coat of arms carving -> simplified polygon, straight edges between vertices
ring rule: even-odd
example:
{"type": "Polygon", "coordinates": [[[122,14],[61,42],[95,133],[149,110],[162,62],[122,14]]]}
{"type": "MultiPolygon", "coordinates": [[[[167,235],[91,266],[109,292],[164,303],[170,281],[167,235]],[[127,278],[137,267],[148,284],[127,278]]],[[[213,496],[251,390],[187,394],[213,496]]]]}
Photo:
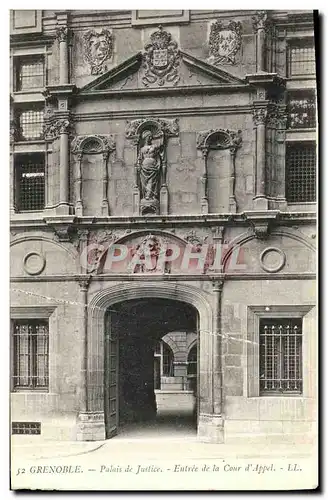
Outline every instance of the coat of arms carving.
{"type": "Polygon", "coordinates": [[[215,65],[222,64],[234,64],[236,55],[241,46],[241,22],[230,21],[228,25],[223,25],[220,21],[216,21],[211,26],[209,40],[209,51],[210,57],[207,61],[215,65]]]}
{"type": "Polygon", "coordinates": [[[176,85],[180,78],[178,73],[178,69],[180,62],[180,56],[177,43],[172,38],[171,34],[165,31],[160,25],[158,29],[150,37],[150,43],[145,44],[145,52],[143,56],[143,64],[144,74],[142,81],[145,86],[156,83],[161,86],[168,82],[176,85]]]}
{"type": "Polygon", "coordinates": [[[97,75],[101,74],[107,70],[107,66],[103,63],[112,57],[113,45],[113,38],[111,32],[105,29],[98,32],[94,30],[89,30],[84,34],[83,39],[84,56],[86,61],[90,66],[92,75],[97,75]]]}

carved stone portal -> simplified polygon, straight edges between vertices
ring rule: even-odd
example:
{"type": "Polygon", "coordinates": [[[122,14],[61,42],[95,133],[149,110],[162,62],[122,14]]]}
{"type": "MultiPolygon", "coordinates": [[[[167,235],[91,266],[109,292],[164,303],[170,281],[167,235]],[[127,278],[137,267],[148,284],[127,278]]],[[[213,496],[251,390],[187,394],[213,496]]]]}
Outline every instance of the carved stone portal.
{"type": "Polygon", "coordinates": [[[177,120],[151,119],[139,119],[128,123],[126,133],[126,137],[132,140],[137,147],[137,159],[135,167],[134,208],[135,215],[158,214],[168,214],[168,192],[166,180],[167,174],[167,159],[166,155],[167,143],[168,138],[174,136],[178,136],[179,130],[177,120]]]}
{"type": "Polygon", "coordinates": [[[215,65],[222,64],[235,64],[235,57],[241,46],[241,23],[239,22],[231,21],[226,27],[221,21],[217,21],[211,25],[209,40],[209,52],[210,56],[208,62],[215,65]]]}
{"type": "Polygon", "coordinates": [[[180,78],[178,73],[178,69],[180,62],[180,56],[177,44],[172,38],[171,34],[164,30],[160,25],[159,29],[150,35],[150,43],[145,44],[145,52],[143,55],[143,63],[144,75],[141,82],[147,87],[151,84],[157,83],[159,86],[163,86],[167,82],[176,85],[180,78]]]}
{"type": "Polygon", "coordinates": [[[113,38],[111,32],[103,28],[99,33],[94,30],[88,30],[85,34],[83,38],[83,43],[84,57],[86,61],[90,66],[91,70],[91,75],[98,75],[103,73],[107,70],[107,66],[104,64],[106,60],[110,59],[112,57],[113,47],[113,38]]]}

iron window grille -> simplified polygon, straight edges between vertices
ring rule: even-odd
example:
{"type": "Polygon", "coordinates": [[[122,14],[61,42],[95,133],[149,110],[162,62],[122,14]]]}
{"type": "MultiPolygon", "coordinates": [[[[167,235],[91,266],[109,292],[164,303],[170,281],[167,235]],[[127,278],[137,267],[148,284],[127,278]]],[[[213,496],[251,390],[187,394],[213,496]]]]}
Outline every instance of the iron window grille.
{"type": "Polygon", "coordinates": [[[304,41],[300,40],[297,44],[295,43],[290,44],[288,48],[288,76],[291,77],[311,75],[315,75],[315,49],[313,41],[308,40],[304,41]]]}
{"type": "Polygon", "coordinates": [[[300,142],[298,143],[292,143],[287,145],[286,154],[286,198],[288,202],[300,203],[305,202],[314,202],[316,198],[316,150],[315,143],[305,142],[300,142]]]}
{"type": "Polygon", "coordinates": [[[188,356],[187,374],[190,375],[197,375],[197,344],[190,349],[188,356]]]}
{"type": "Polygon", "coordinates": [[[16,61],[16,91],[29,90],[31,89],[42,88],[45,86],[44,69],[44,60],[43,56],[33,57],[35,56],[29,57],[19,58],[16,61]]]}
{"type": "Polygon", "coordinates": [[[316,128],[316,105],[315,92],[310,90],[311,91],[294,92],[289,94],[288,105],[288,119],[287,128],[316,128]]]}
{"type": "Polygon", "coordinates": [[[48,322],[44,320],[13,320],[13,390],[27,389],[42,390],[48,389],[49,383],[49,372],[48,368],[49,354],[49,333],[48,322]]]}
{"type": "Polygon", "coordinates": [[[293,394],[302,394],[302,319],[260,319],[260,333],[259,337],[260,345],[260,395],[293,394]]]}
{"type": "Polygon", "coordinates": [[[19,211],[36,211],[44,209],[45,201],[45,157],[44,153],[31,153],[33,154],[21,155],[16,155],[15,160],[16,184],[16,203],[19,211]]]}
{"type": "Polygon", "coordinates": [[[39,435],[41,434],[41,423],[39,422],[12,422],[12,434],[39,435]]]}
{"type": "Polygon", "coordinates": [[[19,140],[37,140],[43,138],[44,124],[44,112],[42,108],[38,107],[34,107],[34,109],[26,109],[17,111],[18,118],[16,121],[19,125],[19,140]]]}

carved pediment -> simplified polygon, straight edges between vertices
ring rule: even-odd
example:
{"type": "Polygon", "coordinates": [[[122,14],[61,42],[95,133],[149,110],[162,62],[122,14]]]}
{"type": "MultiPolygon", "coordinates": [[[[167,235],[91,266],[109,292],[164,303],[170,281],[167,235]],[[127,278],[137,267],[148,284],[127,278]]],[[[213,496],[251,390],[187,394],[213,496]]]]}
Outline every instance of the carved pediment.
{"type": "Polygon", "coordinates": [[[208,86],[206,85],[239,86],[248,85],[245,81],[232,75],[227,71],[201,60],[183,51],[177,49],[174,44],[172,49],[176,64],[165,73],[165,70],[158,66],[150,67],[155,57],[155,65],[164,65],[165,61],[164,49],[160,49],[148,50],[147,54],[140,52],[131,57],[120,64],[112,68],[83,87],[79,91],[79,95],[108,91],[134,90],[163,88],[175,88],[193,86],[208,86]]]}

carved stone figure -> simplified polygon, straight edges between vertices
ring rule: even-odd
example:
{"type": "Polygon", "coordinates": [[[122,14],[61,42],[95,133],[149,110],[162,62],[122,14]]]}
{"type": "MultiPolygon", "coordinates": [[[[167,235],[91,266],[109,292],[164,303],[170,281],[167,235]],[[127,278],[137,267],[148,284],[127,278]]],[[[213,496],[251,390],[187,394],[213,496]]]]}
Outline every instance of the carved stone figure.
{"type": "Polygon", "coordinates": [[[231,21],[226,27],[219,21],[217,21],[211,25],[209,40],[209,52],[210,56],[208,62],[215,65],[222,64],[235,64],[235,57],[241,46],[241,23],[239,22],[231,21]]]}
{"type": "Polygon", "coordinates": [[[180,57],[177,44],[172,38],[171,34],[164,30],[160,25],[159,29],[150,36],[150,43],[145,45],[145,52],[143,56],[143,67],[145,71],[142,81],[145,86],[156,83],[161,86],[166,82],[177,84],[180,78],[178,73],[178,69],[180,62],[180,57]]]}
{"type": "Polygon", "coordinates": [[[151,211],[155,212],[159,202],[159,194],[162,160],[162,143],[155,143],[152,132],[147,130],[142,134],[141,141],[141,145],[138,156],[137,165],[137,170],[139,177],[141,193],[141,204],[142,212],[146,211],[151,211]]]}
{"type": "Polygon", "coordinates": [[[166,246],[164,241],[159,237],[150,234],[146,236],[136,248],[131,261],[128,268],[131,272],[136,273],[144,273],[165,272],[166,269],[162,268],[164,254],[166,253],[166,246]],[[139,261],[143,261],[141,265],[139,261]]]}
{"type": "Polygon", "coordinates": [[[107,70],[107,66],[104,64],[106,60],[110,59],[112,55],[113,45],[113,38],[111,33],[107,29],[102,29],[99,33],[94,30],[89,30],[84,34],[83,41],[84,55],[86,62],[91,66],[91,75],[97,75],[101,74],[107,70]]]}

